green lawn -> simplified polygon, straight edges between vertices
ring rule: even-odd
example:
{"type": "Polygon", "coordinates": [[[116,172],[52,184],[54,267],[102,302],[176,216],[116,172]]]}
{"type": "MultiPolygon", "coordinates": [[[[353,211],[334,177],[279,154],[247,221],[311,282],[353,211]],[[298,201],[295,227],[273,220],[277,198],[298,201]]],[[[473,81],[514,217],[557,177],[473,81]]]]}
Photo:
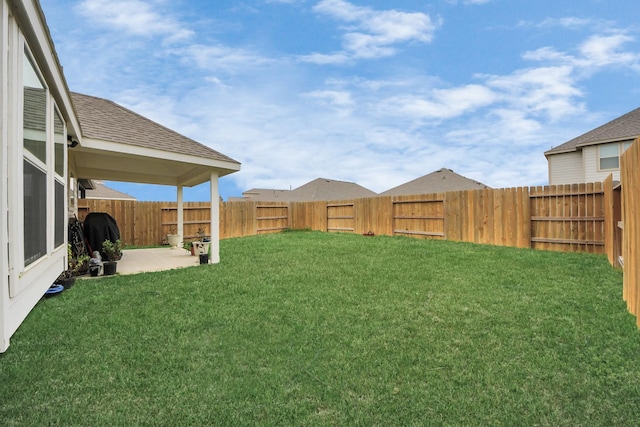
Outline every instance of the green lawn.
{"type": "Polygon", "coordinates": [[[640,334],[621,297],[622,277],[602,256],[557,253],[437,241],[308,232],[294,232],[221,241],[221,264],[166,272],[81,281],[60,296],[41,301],[13,337],[8,352],[0,356],[0,425],[78,425],[355,426],[467,425],[620,426],[640,425],[640,334]]]}

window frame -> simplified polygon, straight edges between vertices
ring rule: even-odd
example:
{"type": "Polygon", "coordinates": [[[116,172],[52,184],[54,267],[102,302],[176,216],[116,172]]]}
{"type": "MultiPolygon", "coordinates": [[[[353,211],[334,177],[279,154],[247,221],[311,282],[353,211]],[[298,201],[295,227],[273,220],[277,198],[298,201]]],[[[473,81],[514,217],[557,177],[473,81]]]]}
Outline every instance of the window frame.
{"type": "Polygon", "coordinates": [[[597,170],[600,172],[605,172],[620,171],[620,159],[625,150],[634,142],[632,141],[624,141],[620,142],[603,144],[598,145],[597,150],[597,170]],[[602,157],[602,149],[606,147],[617,148],[617,156],[610,156],[602,157]],[[613,159],[617,159],[617,166],[610,168],[602,168],[602,159],[613,159]]]}
{"type": "Polygon", "coordinates": [[[50,285],[49,281],[67,268],[66,249],[68,242],[67,232],[68,214],[68,150],[66,142],[67,124],[53,97],[50,84],[44,77],[43,70],[16,21],[10,17],[9,30],[9,64],[8,89],[9,105],[13,105],[8,114],[8,132],[10,140],[9,151],[10,164],[9,169],[9,265],[10,269],[9,282],[9,298],[16,298],[23,294],[39,293],[45,281],[50,285]],[[45,249],[44,254],[30,263],[26,263],[24,239],[26,223],[25,224],[24,161],[45,172],[46,188],[45,249]],[[46,116],[46,155],[44,163],[24,147],[24,81],[23,76],[25,61],[29,61],[45,90],[46,116]],[[63,126],[62,140],[63,148],[63,177],[56,173],[54,114],[58,114],[63,126]],[[56,201],[55,192],[57,183],[62,186],[63,198],[63,206],[56,211],[56,201]],[[60,239],[60,222],[62,222],[62,239],[60,239]],[[56,242],[56,224],[58,228],[56,242]]]}

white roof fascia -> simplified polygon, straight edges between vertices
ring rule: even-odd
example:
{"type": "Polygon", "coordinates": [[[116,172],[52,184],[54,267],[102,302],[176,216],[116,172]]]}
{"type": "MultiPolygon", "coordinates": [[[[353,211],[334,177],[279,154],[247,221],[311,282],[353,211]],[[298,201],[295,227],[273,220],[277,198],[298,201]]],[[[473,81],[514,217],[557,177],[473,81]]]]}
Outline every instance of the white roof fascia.
{"type": "Polygon", "coordinates": [[[588,146],[605,144],[609,143],[618,142],[631,141],[638,137],[638,135],[634,136],[631,136],[618,138],[614,138],[608,139],[589,142],[578,144],[577,143],[576,147],[584,147],[588,146]]]}
{"type": "Polygon", "coordinates": [[[206,158],[144,147],[114,142],[95,139],[84,137],[79,147],[110,152],[125,156],[137,156],[160,159],[197,165],[210,167],[218,169],[225,169],[233,171],[239,171],[242,166],[238,163],[206,158]]]}

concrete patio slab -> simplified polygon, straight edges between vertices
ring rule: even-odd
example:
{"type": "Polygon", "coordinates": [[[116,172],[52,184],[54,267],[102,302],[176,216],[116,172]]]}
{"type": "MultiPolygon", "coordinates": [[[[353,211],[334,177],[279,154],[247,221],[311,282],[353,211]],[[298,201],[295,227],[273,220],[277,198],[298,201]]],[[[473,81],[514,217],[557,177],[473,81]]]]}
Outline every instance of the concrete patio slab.
{"type": "Polygon", "coordinates": [[[133,274],[147,272],[162,271],[199,265],[199,257],[195,256],[191,256],[189,252],[181,248],[151,248],[147,249],[139,249],[123,250],[123,255],[117,266],[117,273],[123,275],[133,274]]]}

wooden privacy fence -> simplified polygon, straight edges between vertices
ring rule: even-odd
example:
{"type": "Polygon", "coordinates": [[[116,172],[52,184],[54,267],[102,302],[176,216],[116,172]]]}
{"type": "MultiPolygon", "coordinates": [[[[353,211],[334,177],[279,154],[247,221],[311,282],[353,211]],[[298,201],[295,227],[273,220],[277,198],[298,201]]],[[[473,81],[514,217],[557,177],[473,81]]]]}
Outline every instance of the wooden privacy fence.
{"type": "MultiPolygon", "coordinates": [[[[376,197],[335,202],[296,202],[292,203],[240,202],[220,202],[220,239],[276,232],[287,228],[320,230],[327,232],[372,233],[380,235],[397,235],[550,250],[605,253],[605,203],[607,199],[602,183],[560,186],[473,190],[422,195],[391,197],[376,197]]],[[[128,244],[142,246],[162,244],[168,233],[175,233],[177,228],[177,203],[94,200],[83,200],[80,205],[79,216],[81,220],[90,212],[106,212],[114,216],[120,228],[122,239],[128,244]]],[[[184,203],[184,240],[193,240],[201,234],[210,235],[209,225],[210,211],[208,203],[184,203]]]]}
{"type": "Polygon", "coordinates": [[[640,225],[640,196],[639,192],[640,184],[640,138],[636,140],[621,156],[621,180],[622,184],[621,205],[621,220],[618,225],[622,238],[621,258],[624,273],[623,282],[623,297],[626,302],[629,311],[636,316],[636,324],[640,327],[640,225]]]}
{"type": "Polygon", "coordinates": [[[431,238],[550,250],[605,253],[605,199],[603,185],[599,183],[563,186],[501,189],[497,190],[491,189],[423,195],[393,197],[378,197],[339,202],[299,202],[290,204],[291,215],[290,226],[297,229],[308,228],[315,230],[334,232],[372,233],[387,235],[401,235],[419,238],[431,238]]]}
{"type": "MultiPolygon", "coordinates": [[[[121,240],[128,245],[139,246],[152,246],[166,243],[166,235],[177,233],[177,204],[170,202],[141,202],[126,200],[104,200],[84,199],[79,201],[78,216],[81,221],[91,212],[105,212],[114,217],[120,230],[121,240]]],[[[289,207],[285,204],[251,204],[250,209],[245,202],[220,203],[220,239],[282,231],[288,227],[288,215],[289,207]]],[[[183,206],[184,241],[199,239],[201,236],[210,237],[210,204],[206,202],[185,202],[183,206]]]]}

